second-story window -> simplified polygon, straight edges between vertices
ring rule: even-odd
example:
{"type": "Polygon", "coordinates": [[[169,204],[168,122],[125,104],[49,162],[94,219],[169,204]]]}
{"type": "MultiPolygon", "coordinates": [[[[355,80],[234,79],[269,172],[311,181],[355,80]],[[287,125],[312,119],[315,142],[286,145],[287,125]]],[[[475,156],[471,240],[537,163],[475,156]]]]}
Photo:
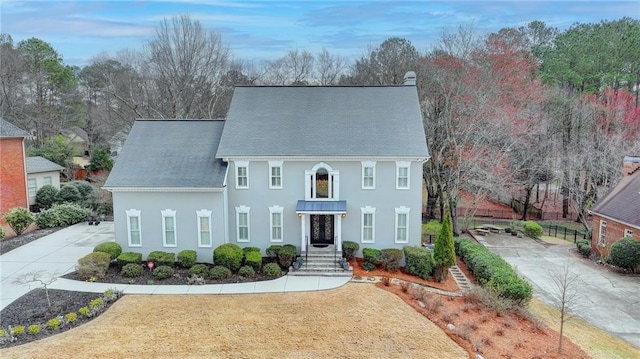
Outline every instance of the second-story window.
{"type": "Polygon", "coordinates": [[[249,161],[238,161],[235,163],[236,167],[236,188],[241,189],[245,189],[249,188],[249,161]]]}
{"type": "Polygon", "coordinates": [[[282,161],[269,161],[269,168],[270,176],[269,189],[282,189],[282,161]]]}

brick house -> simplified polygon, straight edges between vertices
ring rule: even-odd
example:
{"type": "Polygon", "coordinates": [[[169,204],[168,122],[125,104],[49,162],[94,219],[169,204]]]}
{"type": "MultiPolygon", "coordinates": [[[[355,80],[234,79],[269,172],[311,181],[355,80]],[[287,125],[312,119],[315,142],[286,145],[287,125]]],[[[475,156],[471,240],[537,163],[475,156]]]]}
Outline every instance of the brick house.
{"type": "Polygon", "coordinates": [[[612,243],[624,237],[633,237],[640,242],[640,157],[636,157],[626,156],[623,162],[623,178],[617,186],[600,200],[591,210],[593,217],[592,249],[600,254],[602,248],[609,248],[612,243]]]}
{"type": "Polygon", "coordinates": [[[2,218],[7,211],[15,207],[21,207],[28,208],[27,181],[24,141],[30,134],[0,117],[0,225],[6,224],[2,218]]]}

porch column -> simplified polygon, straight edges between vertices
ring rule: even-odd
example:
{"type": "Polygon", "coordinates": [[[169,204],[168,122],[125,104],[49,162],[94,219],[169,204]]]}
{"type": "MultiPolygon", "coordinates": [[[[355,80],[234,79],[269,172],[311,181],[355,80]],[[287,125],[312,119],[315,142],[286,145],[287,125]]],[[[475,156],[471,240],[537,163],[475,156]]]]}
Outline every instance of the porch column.
{"type": "Polygon", "coordinates": [[[300,218],[301,228],[301,253],[307,252],[306,251],[306,232],[305,234],[306,228],[306,214],[302,214],[300,218]]]}
{"type": "Polygon", "coordinates": [[[336,227],[335,229],[337,234],[336,237],[336,244],[335,242],[336,249],[341,251],[341,228],[342,214],[338,214],[336,215],[337,219],[336,223],[336,227]]]}

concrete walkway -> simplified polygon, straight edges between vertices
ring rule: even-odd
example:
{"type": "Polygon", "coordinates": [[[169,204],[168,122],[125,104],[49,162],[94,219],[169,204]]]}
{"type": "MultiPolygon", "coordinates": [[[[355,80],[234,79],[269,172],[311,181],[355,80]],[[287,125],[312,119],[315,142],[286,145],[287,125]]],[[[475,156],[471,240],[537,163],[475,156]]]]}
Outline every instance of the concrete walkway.
{"type": "MultiPolygon", "coordinates": [[[[0,257],[0,310],[32,289],[41,287],[40,283],[22,284],[14,283],[15,279],[25,274],[40,270],[45,275],[53,274],[60,276],[74,271],[78,259],[91,252],[97,244],[114,239],[112,222],[103,222],[98,226],[90,226],[83,222],[58,231],[6,253],[0,257]]],[[[99,293],[107,289],[117,289],[129,294],[240,294],[309,291],[326,290],[340,287],[350,281],[351,277],[305,277],[285,276],[274,280],[246,283],[207,285],[136,285],[101,283],[92,283],[59,278],[48,288],[99,293]]]]}

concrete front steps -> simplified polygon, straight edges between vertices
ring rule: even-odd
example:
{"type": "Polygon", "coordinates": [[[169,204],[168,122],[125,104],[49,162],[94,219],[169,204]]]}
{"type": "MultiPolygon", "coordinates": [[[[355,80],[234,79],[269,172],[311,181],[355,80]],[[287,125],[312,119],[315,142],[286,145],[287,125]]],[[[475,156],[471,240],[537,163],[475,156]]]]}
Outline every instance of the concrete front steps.
{"type": "Polygon", "coordinates": [[[346,277],[351,277],[353,274],[353,270],[350,266],[348,270],[345,270],[338,262],[342,257],[341,250],[335,251],[335,246],[331,245],[325,248],[309,247],[306,253],[302,252],[301,257],[306,259],[299,269],[294,269],[291,267],[288,274],[292,276],[323,276],[346,277]]]}

